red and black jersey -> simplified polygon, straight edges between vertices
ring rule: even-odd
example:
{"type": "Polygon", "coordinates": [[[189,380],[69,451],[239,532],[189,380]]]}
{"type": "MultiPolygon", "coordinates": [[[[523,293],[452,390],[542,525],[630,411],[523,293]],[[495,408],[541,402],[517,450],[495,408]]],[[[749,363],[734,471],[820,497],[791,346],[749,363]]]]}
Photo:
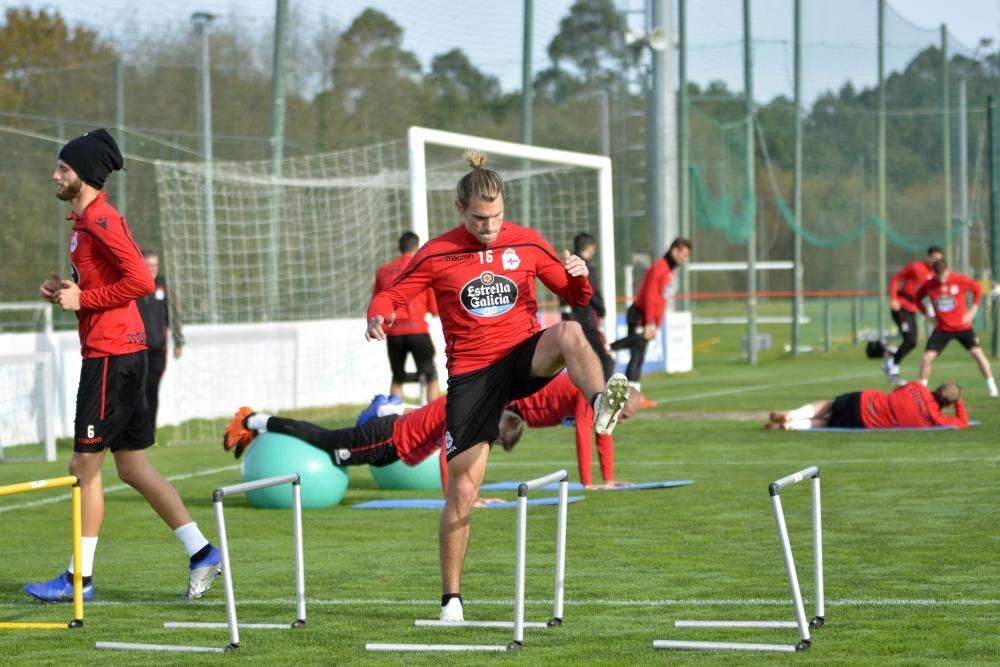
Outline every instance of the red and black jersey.
{"type": "Polygon", "coordinates": [[[960,332],[972,328],[972,323],[962,321],[967,313],[966,294],[972,292],[974,305],[980,303],[982,290],[979,284],[965,275],[949,271],[943,282],[935,276],[923,284],[916,292],[915,303],[922,314],[928,314],[922,300],[929,296],[934,307],[936,323],[936,329],[945,332],[960,332]]]}
{"type": "Polygon", "coordinates": [[[949,426],[965,428],[969,425],[968,418],[963,402],[959,400],[955,405],[956,417],[943,414],[932,392],[920,382],[911,382],[888,393],[873,389],[862,391],[860,401],[861,419],[867,429],[904,428],[919,428],[949,426]]]}
{"type": "Polygon", "coordinates": [[[667,302],[664,293],[672,281],[673,271],[665,257],[661,257],[652,263],[643,278],[633,303],[642,312],[642,324],[654,323],[657,327],[661,326],[662,321],[667,302]]]}
{"type": "MultiPolygon", "coordinates": [[[[386,335],[392,336],[429,333],[429,328],[425,316],[428,312],[435,316],[438,314],[437,305],[433,290],[427,289],[396,310],[396,317],[391,327],[384,328],[386,335]]],[[[377,271],[372,293],[373,298],[380,292],[390,287],[403,271],[412,259],[413,254],[402,254],[396,259],[381,266],[377,271]]]]}
{"type": "Polygon", "coordinates": [[[125,220],[106,200],[108,194],[102,192],[87,206],[82,215],[72,214],[68,219],[74,221],[68,245],[73,279],[81,288],[80,309],[77,314],[82,354],[85,359],[128,354],[146,349],[145,331],[135,300],[154,291],[155,287],[153,277],[129,231],[125,220]]]}
{"type": "Polygon", "coordinates": [[[917,309],[916,302],[916,293],[922,285],[935,276],[934,272],[930,265],[924,260],[918,260],[909,263],[892,276],[889,283],[889,296],[891,300],[898,300],[901,308],[914,313],[917,309]]]}
{"type": "Polygon", "coordinates": [[[540,329],[535,292],[535,277],[539,278],[552,292],[574,305],[585,305],[591,299],[592,292],[587,276],[571,277],[553,248],[538,232],[504,221],[496,241],[489,245],[483,246],[461,225],[426,243],[417,253],[393,285],[373,297],[367,315],[369,321],[379,314],[385,318],[429,287],[434,290],[444,331],[449,372],[453,375],[478,370],[503,357],[540,329]]]}
{"type": "MultiPolygon", "coordinates": [[[[587,399],[573,383],[566,372],[559,374],[555,379],[533,395],[512,402],[512,406],[530,427],[541,427],[556,426],[567,422],[567,418],[575,420],[575,429],[577,456],[581,483],[585,485],[591,484],[592,454],[591,437],[594,417],[593,408],[587,399]]],[[[612,435],[596,435],[597,447],[602,476],[605,481],[614,480],[614,441],[612,435]]]]}

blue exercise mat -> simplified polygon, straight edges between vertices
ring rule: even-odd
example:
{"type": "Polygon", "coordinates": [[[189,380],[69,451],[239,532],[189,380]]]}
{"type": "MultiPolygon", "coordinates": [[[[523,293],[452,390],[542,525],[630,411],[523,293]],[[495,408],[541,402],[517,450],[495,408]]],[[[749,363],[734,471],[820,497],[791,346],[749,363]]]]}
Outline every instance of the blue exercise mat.
{"type": "MultiPolygon", "coordinates": [[[[675,480],[671,481],[664,481],[643,483],[639,483],[628,486],[617,487],[610,489],[603,489],[600,491],[624,491],[661,488],[668,488],[693,484],[693,480],[675,480]]],[[[480,486],[482,490],[495,491],[516,491],[520,483],[518,482],[497,482],[480,486]]],[[[583,485],[576,483],[569,483],[568,488],[574,491],[583,490],[583,485]]],[[[552,491],[558,491],[558,484],[551,484],[540,488],[541,490],[552,491]]]]}
{"type": "MultiPolygon", "coordinates": [[[[809,429],[804,431],[793,431],[796,432],[809,432],[813,431],[826,432],[874,433],[887,432],[916,431],[950,431],[961,430],[953,426],[937,426],[935,427],[914,427],[892,428],[875,429],[855,428],[831,427],[825,427],[809,429]]],[[[969,427],[980,426],[980,421],[970,420],[969,427]]]]}
{"type": "MultiPolygon", "coordinates": [[[[441,499],[380,499],[352,505],[354,509],[443,509],[445,500],[441,499]]],[[[558,497],[545,497],[543,498],[528,498],[528,505],[558,505],[558,497]]],[[[518,506],[516,501],[492,503],[485,505],[485,509],[509,508],[518,506]]],[[[567,498],[570,503],[583,500],[584,496],[571,496],[567,498]]]]}

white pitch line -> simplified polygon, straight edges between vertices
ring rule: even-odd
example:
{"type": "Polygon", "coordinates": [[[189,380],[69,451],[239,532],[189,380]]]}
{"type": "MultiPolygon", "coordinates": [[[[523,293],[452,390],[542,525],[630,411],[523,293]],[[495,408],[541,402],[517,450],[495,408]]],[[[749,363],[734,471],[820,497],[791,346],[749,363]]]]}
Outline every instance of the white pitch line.
{"type": "MultiPolygon", "coordinates": [[[[564,601],[567,606],[580,607],[645,608],[672,607],[751,607],[755,606],[786,607],[790,605],[789,599],[779,598],[716,599],[697,599],[656,599],[634,600],[594,599],[564,601]]],[[[909,598],[846,598],[842,599],[826,599],[825,604],[834,607],[1000,607],[1000,599],[963,598],[959,599],[909,598]]],[[[440,605],[438,600],[422,599],[353,598],[316,599],[309,598],[307,605],[325,607],[374,605],[383,606],[429,606],[440,605]]],[[[113,601],[104,600],[87,603],[87,607],[128,607],[135,606],[190,607],[193,603],[180,599],[113,601]]],[[[239,599],[240,606],[278,606],[294,604],[295,600],[291,598],[269,599],[239,599]]],[[[486,599],[470,601],[470,606],[494,606],[509,607],[514,603],[512,599],[486,599]]],[[[23,607],[30,602],[0,601],[0,608],[12,608],[23,607]]],[[[525,600],[526,605],[551,606],[553,600],[525,600]]],[[[201,601],[195,606],[204,607],[208,601],[201,601]]],[[[217,606],[222,606],[223,602],[217,599],[217,606]]]]}
{"type": "MultiPolygon", "coordinates": [[[[691,394],[679,397],[661,397],[647,394],[647,397],[661,404],[666,403],[674,403],[705,398],[708,398],[783,387],[801,386],[826,383],[835,381],[861,379],[873,377],[872,371],[864,373],[836,376],[828,376],[797,381],[773,383],[743,386],[697,394],[691,394]]],[[[957,366],[957,363],[946,364],[939,364],[938,370],[943,368],[957,366]]]]}
{"type": "MultiPolygon", "coordinates": [[[[8,512],[20,509],[30,508],[53,503],[63,502],[70,499],[70,494],[60,494],[33,501],[10,505],[0,507],[0,513],[8,512]]],[[[239,469],[240,465],[230,465],[222,467],[207,469],[192,473],[188,473],[171,476],[166,478],[170,482],[185,480],[219,473],[239,469]]],[[[119,484],[104,488],[105,494],[133,488],[125,484],[119,484]]]]}

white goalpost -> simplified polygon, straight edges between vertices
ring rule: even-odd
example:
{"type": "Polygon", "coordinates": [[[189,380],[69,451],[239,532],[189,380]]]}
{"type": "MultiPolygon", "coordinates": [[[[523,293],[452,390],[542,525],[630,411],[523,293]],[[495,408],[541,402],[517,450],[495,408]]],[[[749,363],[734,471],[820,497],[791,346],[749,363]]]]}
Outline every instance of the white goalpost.
{"type": "MultiPolygon", "coordinates": [[[[414,230],[423,242],[460,224],[454,205],[456,183],[470,168],[462,156],[463,149],[481,150],[504,180],[507,219],[537,229],[556,250],[571,249],[575,234],[588,231],[598,239],[597,269],[609,312],[604,322],[609,336],[614,336],[616,281],[610,159],[603,157],[414,127],[405,139],[330,153],[285,158],[277,171],[269,161],[157,162],[156,167],[163,236],[161,267],[184,315],[186,345],[181,359],[170,361],[161,386],[159,425],[183,424],[177,431],[166,431],[165,445],[217,441],[219,422],[241,405],[276,412],[346,403],[360,404],[389,389],[390,372],[383,345],[366,344],[361,334],[376,268],[398,256],[398,239],[404,231],[414,230]],[[211,198],[206,196],[206,182],[212,182],[211,198]]],[[[437,348],[439,375],[444,378],[443,338],[438,324],[431,322],[431,334],[437,348]]],[[[552,299],[539,283],[539,302],[552,299]]],[[[555,306],[548,318],[559,318],[555,306]]]]}

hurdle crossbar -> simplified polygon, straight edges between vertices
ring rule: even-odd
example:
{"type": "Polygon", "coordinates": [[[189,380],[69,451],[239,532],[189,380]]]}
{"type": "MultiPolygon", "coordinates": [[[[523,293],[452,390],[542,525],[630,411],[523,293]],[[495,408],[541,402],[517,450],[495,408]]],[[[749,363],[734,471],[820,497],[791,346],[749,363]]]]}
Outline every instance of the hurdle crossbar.
{"type": "Polygon", "coordinates": [[[794,613],[796,621],[705,621],[683,620],[675,621],[675,627],[698,628],[798,628],[800,638],[798,644],[774,644],[692,641],[654,640],[653,647],[659,649],[749,650],[760,651],[801,651],[810,648],[812,644],[811,630],[825,625],[825,615],[820,482],[820,472],[818,466],[811,466],[772,482],[768,487],[778,536],[782,551],[794,613]],[[811,484],[815,593],[815,615],[811,620],[807,619],[781,501],[781,490],[810,478],[811,484]]]}
{"type": "Polygon", "coordinates": [[[70,475],[58,477],[0,486],[0,497],[4,496],[53,488],[71,486],[71,536],[74,567],[73,578],[73,619],[68,623],[0,622],[0,629],[65,629],[82,627],[84,616],[83,608],[82,553],[81,545],[82,523],[82,514],[81,489],[78,477],[70,475]]]}
{"type": "Polygon", "coordinates": [[[163,627],[173,629],[190,628],[229,628],[229,644],[224,648],[158,644],[143,644],[112,642],[98,642],[96,649],[129,650],[212,652],[237,652],[240,645],[239,628],[266,629],[287,629],[305,627],[306,619],[300,476],[294,473],[216,488],[212,496],[216,519],[225,595],[227,623],[165,622],[163,627]],[[223,504],[223,498],[283,484],[291,484],[294,536],[296,604],[296,620],[290,624],[254,623],[238,623],[228,539],[223,504]]]}
{"type": "Polygon", "coordinates": [[[551,474],[518,484],[518,499],[516,532],[515,589],[514,621],[444,621],[418,618],[415,622],[416,627],[448,627],[513,628],[513,639],[508,645],[412,644],[367,643],[366,651],[398,651],[421,652],[446,651],[519,651],[524,645],[524,628],[552,628],[562,625],[564,612],[566,533],[568,509],[568,474],[564,469],[551,474]],[[530,492],[555,482],[559,482],[559,495],[556,540],[556,557],[553,616],[546,622],[525,622],[525,587],[526,533],[528,498],[530,492]]]}

